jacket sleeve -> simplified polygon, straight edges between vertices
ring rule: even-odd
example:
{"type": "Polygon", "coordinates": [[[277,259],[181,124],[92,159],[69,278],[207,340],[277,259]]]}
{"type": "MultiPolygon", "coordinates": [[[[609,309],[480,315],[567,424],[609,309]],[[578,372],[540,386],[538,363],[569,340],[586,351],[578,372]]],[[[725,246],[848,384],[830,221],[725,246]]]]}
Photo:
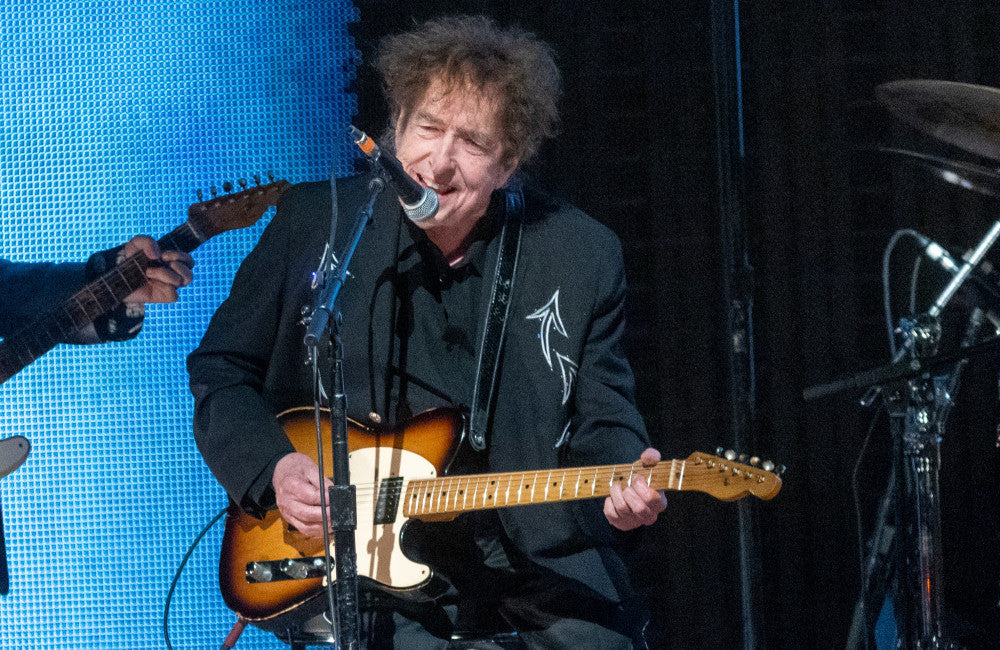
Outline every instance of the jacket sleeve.
{"type": "Polygon", "coordinates": [[[200,344],[187,358],[191,392],[194,397],[194,433],[197,445],[208,466],[233,501],[254,516],[262,516],[265,510],[274,506],[271,476],[275,464],[283,456],[295,450],[284,433],[264,395],[264,386],[277,336],[281,312],[284,271],[282,261],[287,260],[291,227],[284,225],[285,218],[280,205],[278,211],[237,273],[229,296],[215,313],[200,344]]]}
{"type": "MultiPolygon", "coordinates": [[[[650,443],[643,420],[635,403],[633,373],[624,352],[624,346],[626,283],[620,246],[616,245],[603,247],[610,257],[596,267],[603,269],[597,284],[594,307],[579,366],[570,427],[571,432],[560,460],[563,466],[582,466],[627,463],[635,462],[650,443]]],[[[630,538],[630,534],[614,529],[603,514],[603,499],[572,502],[578,524],[594,539],[606,543],[619,544],[630,538]]]]}
{"type": "MultiPolygon", "coordinates": [[[[107,260],[116,258],[119,247],[96,253],[85,263],[17,263],[0,259],[0,336],[7,337],[28,326],[36,319],[59,308],[61,303],[109,268],[107,260]]],[[[95,343],[132,338],[138,334],[143,320],[141,310],[129,309],[123,304],[110,313],[102,316],[79,330],[69,333],[60,343],[95,343]]]]}
{"type": "Polygon", "coordinates": [[[634,462],[650,442],[635,402],[633,374],[623,348],[626,284],[620,246],[603,246],[610,258],[597,267],[603,269],[597,283],[594,306],[577,372],[576,388],[574,393],[571,432],[564,458],[565,465],[580,465],[634,462]]]}

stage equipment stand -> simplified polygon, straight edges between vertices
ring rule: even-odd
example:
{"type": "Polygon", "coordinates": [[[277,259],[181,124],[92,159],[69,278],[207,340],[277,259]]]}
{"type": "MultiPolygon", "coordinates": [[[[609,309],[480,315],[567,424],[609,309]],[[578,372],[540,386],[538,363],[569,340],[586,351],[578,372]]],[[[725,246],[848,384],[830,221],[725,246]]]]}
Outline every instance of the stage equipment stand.
{"type": "MultiPolygon", "coordinates": [[[[729,433],[736,450],[757,449],[753,333],[753,268],[750,264],[745,208],[745,176],[740,65],[740,28],[739,3],[723,0],[711,0],[713,71],[716,118],[716,157],[718,176],[718,213],[723,256],[723,296],[726,311],[727,369],[730,408],[729,433]]],[[[742,645],[745,650],[763,650],[766,646],[761,627],[760,596],[762,592],[760,527],[757,506],[748,500],[741,500],[738,505],[738,535],[742,645]]]]}
{"type": "Polygon", "coordinates": [[[925,315],[901,319],[902,345],[889,366],[859,374],[850,379],[807,389],[803,397],[810,399],[852,387],[871,386],[861,403],[870,406],[880,394],[884,398],[890,418],[893,452],[891,475],[868,546],[869,556],[846,648],[866,647],[871,629],[880,609],[891,577],[895,575],[894,602],[898,647],[926,650],[961,647],[945,637],[942,623],[943,613],[940,496],[940,446],[962,365],[973,352],[996,348],[996,338],[982,346],[969,345],[979,327],[975,315],[958,354],[935,357],[941,332],[939,317],[945,306],[1000,235],[1000,221],[995,222],[925,315]],[[891,510],[894,528],[887,524],[891,510]],[[932,371],[947,368],[943,374],[932,371]]]}
{"type": "MultiPolygon", "coordinates": [[[[360,210],[352,234],[339,255],[333,253],[337,219],[336,180],[331,175],[332,219],[328,246],[316,274],[315,285],[319,290],[317,301],[309,314],[304,342],[313,361],[315,401],[319,406],[323,393],[319,371],[320,349],[325,334],[329,333],[333,358],[330,382],[334,394],[329,398],[333,468],[333,484],[329,489],[329,510],[326,495],[321,489],[321,508],[324,514],[324,539],[328,576],[331,565],[335,568],[336,580],[327,582],[328,604],[337,646],[342,650],[357,650],[360,646],[360,618],[358,608],[358,586],[355,535],[357,524],[357,504],[355,487],[350,481],[346,394],[343,375],[344,352],[340,332],[342,317],[335,303],[348,274],[348,267],[364,230],[371,219],[374,204],[386,184],[376,170],[369,184],[367,201],[360,210]],[[334,558],[330,557],[330,530],[333,534],[334,558]]],[[[324,454],[320,430],[320,410],[316,408],[318,459],[321,485],[326,475],[323,465],[324,454]]],[[[305,640],[293,641],[293,647],[305,647],[305,640]]]]}

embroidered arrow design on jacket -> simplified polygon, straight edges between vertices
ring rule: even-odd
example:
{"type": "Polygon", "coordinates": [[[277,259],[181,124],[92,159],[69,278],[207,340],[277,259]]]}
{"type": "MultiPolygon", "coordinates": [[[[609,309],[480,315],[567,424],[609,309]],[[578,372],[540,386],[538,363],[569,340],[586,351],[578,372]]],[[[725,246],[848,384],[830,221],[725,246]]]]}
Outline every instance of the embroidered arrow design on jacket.
{"type": "MultiPolygon", "coordinates": [[[[554,371],[554,367],[552,359],[551,336],[553,331],[568,339],[568,334],[559,311],[559,289],[557,289],[549,301],[544,306],[525,317],[529,320],[535,319],[540,321],[539,338],[543,355],[550,369],[554,371]]],[[[578,366],[568,357],[556,351],[556,357],[559,363],[559,369],[563,386],[562,397],[562,405],[568,401],[578,366]]]]}
{"type": "Polygon", "coordinates": [[[558,305],[559,289],[557,289],[550,300],[542,307],[526,317],[527,320],[536,319],[540,321],[540,339],[543,355],[550,369],[554,369],[551,357],[550,335],[553,330],[564,337],[569,338],[561,318],[558,305]]]}

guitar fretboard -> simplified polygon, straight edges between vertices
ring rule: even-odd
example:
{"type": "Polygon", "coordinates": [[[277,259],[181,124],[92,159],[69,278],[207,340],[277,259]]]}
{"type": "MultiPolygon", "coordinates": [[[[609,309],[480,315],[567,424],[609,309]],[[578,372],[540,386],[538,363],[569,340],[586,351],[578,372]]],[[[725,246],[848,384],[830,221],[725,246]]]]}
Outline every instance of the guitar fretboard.
{"type": "Polygon", "coordinates": [[[682,489],[685,469],[685,460],[669,460],[650,467],[631,465],[615,465],[478,475],[469,475],[410,481],[405,495],[404,515],[413,518],[511,506],[595,498],[609,495],[613,484],[617,483],[625,487],[637,476],[642,476],[653,489],[682,489]]]}

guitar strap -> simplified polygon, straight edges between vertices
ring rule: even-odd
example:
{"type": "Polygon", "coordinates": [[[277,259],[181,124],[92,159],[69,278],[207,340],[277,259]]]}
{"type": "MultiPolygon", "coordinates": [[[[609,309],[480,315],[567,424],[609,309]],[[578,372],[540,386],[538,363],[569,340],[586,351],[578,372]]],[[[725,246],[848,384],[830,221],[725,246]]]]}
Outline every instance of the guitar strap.
{"type": "Polygon", "coordinates": [[[469,423],[470,443],[475,450],[480,451],[486,449],[486,430],[494,394],[498,360],[510,305],[524,219],[524,204],[523,189],[519,180],[515,178],[508,185],[505,191],[505,217],[501,233],[493,285],[481,341],[469,423]]]}

